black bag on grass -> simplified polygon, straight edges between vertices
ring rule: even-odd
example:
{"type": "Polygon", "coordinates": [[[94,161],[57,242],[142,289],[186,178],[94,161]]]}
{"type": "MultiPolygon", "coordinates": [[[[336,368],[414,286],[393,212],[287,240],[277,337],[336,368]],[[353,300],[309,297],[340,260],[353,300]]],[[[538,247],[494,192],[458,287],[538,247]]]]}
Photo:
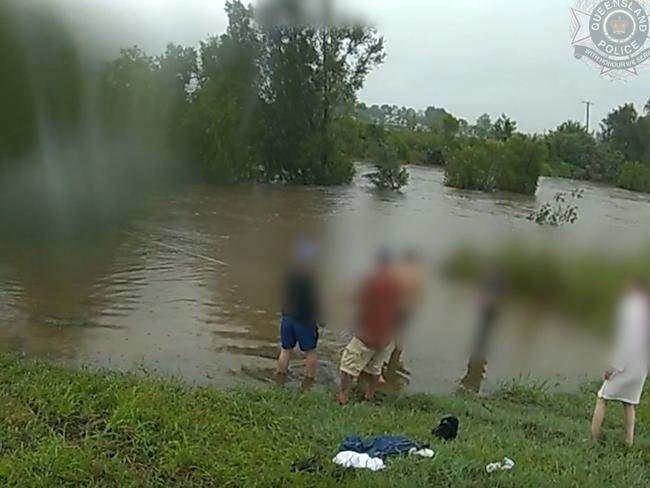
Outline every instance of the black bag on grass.
{"type": "Polygon", "coordinates": [[[445,440],[452,440],[456,439],[458,433],[459,425],[459,421],[457,417],[451,416],[445,416],[440,422],[437,428],[433,429],[432,434],[436,437],[445,440]]]}

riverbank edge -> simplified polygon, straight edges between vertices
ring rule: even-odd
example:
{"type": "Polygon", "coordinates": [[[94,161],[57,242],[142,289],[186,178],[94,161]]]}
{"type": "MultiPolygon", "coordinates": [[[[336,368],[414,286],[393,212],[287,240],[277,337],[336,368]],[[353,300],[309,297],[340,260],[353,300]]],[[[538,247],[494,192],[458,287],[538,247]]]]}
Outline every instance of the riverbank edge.
{"type": "Polygon", "coordinates": [[[297,392],[289,389],[219,388],[212,387],[190,388],[172,380],[113,373],[72,370],[39,361],[0,355],[0,444],[0,485],[24,487],[83,486],[275,487],[288,483],[298,486],[645,486],[650,478],[650,448],[644,423],[650,420],[648,408],[640,408],[638,448],[626,450],[622,442],[622,424],[613,408],[605,445],[593,447],[588,440],[588,423],[593,401],[593,385],[573,394],[550,394],[541,386],[515,382],[505,385],[492,399],[459,395],[388,395],[375,405],[357,400],[345,408],[338,407],[330,394],[297,392]],[[401,434],[431,445],[437,455],[433,460],[391,459],[383,473],[340,472],[330,462],[345,435],[401,434]],[[447,443],[435,439],[430,431],[445,414],[457,415],[461,423],[459,440],[447,443]],[[323,468],[316,473],[291,473],[293,462],[313,456],[320,458],[323,468]],[[516,461],[513,472],[487,473],[484,465],[507,456],[516,461]]]}

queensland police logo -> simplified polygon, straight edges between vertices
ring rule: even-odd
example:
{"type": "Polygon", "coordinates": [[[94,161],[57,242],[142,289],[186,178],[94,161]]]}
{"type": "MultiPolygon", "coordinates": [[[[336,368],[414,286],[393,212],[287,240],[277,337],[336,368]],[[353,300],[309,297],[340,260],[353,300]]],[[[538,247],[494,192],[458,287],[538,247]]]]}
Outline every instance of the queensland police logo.
{"type": "Polygon", "coordinates": [[[650,23],[648,13],[650,9],[645,0],[579,0],[576,8],[572,9],[573,16],[572,29],[572,41],[575,57],[584,60],[601,71],[601,75],[609,79],[627,79],[638,75],[638,67],[650,59],[649,27],[650,23]]]}

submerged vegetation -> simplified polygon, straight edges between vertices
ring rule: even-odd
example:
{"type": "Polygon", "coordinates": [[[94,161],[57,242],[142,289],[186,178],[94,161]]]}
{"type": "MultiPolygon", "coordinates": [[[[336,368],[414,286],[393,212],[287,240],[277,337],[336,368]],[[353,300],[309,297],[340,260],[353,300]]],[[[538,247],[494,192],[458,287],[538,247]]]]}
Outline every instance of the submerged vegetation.
{"type": "Polygon", "coordinates": [[[536,223],[539,225],[548,225],[556,227],[577,222],[579,217],[577,201],[583,197],[583,190],[575,189],[569,193],[559,192],[554,195],[552,202],[548,202],[544,204],[537,210],[528,216],[528,220],[536,223]]]}
{"type": "MultiPolygon", "coordinates": [[[[594,446],[588,442],[588,418],[594,401],[592,388],[576,394],[550,394],[541,386],[510,382],[492,400],[461,396],[442,397],[426,395],[387,397],[378,404],[356,403],[341,409],[329,395],[278,390],[220,390],[209,388],[192,390],[168,381],[121,375],[66,371],[53,366],[2,356],[0,360],[0,408],[4,419],[1,425],[0,484],[6,487],[84,486],[89,487],[266,487],[286,485],[321,487],[385,486],[411,488],[435,486],[510,487],[575,486],[645,486],[650,476],[647,433],[640,430],[638,447],[631,451],[622,444],[622,421],[613,416],[604,445],[594,446]],[[383,472],[341,471],[330,462],[344,437],[351,435],[378,435],[386,433],[406,436],[431,445],[436,454],[435,459],[392,458],[383,472]],[[460,418],[460,438],[446,443],[432,438],[431,431],[441,417],[450,413],[460,418]],[[322,468],[316,472],[292,473],[292,463],[313,456],[321,458],[322,468]],[[487,474],[485,465],[508,456],[516,462],[513,471],[487,474]]],[[[650,420],[647,404],[637,411],[641,427],[650,420]]]]}

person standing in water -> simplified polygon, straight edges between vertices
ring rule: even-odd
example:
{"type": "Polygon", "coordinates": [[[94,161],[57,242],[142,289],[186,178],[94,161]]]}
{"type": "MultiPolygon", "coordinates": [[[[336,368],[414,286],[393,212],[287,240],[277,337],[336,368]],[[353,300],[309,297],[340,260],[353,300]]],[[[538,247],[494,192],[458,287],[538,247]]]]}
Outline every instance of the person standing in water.
{"type": "Polygon", "coordinates": [[[478,321],[474,340],[471,350],[466,374],[460,381],[460,389],[467,392],[479,393],[485,374],[487,362],[487,351],[490,339],[496,326],[503,300],[504,290],[503,276],[499,267],[496,263],[490,263],[483,272],[479,283],[478,312],[478,321]]]}
{"type": "Polygon", "coordinates": [[[419,257],[415,251],[409,250],[404,255],[400,262],[396,267],[395,272],[400,284],[400,291],[401,295],[399,316],[394,348],[387,366],[387,370],[393,372],[403,369],[402,358],[405,336],[408,328],[411,323],[422,294],[424,275],[419,257]]]}
{"type": "Polygon", "coordinates": [[[628,446],[633,446],[636,415],[636,407],[640,401],[648,371],[648,346],[650,319],[650,305],[647,290],[643,283],[638,279],[632,279],[628,284],[619,306],[616,342],[609,366],[604,375],[605,380],[598,394],[591,427],[592,437],[595,442],[600,441],[602,424],[605,418],[607,402],[614,401],[622,403],[624,408],[625,436],[625,441],[628,446]]]}
{"type": "Polygon", "coordinates": [[[398,323],[402,296],[399,283],[389,254],[384,251],[379,254],[375,269],[362,285],[358,298],[359,313],[354,336],[343,352],[340,365],[341,381],[341,389],[336,398],[339,404],[344,405],[348,403],[353,381],[363,373],[370,378],[364,398],[369,401],[374,399],[384,364],[389,360],[398,323]]]}
{"type": "Polygon", "coordinates": [[[289,367],[289,362],[293,351],[297,344],[305,355],[305,382],[315,382],[317,363],[317,355],[316,351],[319,337],[319,322],[320,312],[319,299],[314,268],[317,250],[314,245],[307,243],[301,243],[297,248],[295,262],[291,270],[286,277],[284,291],[285,295],[280,328],[281,348],[277,366],[277,374],[281,377],[286,377],[289,367]]]}

